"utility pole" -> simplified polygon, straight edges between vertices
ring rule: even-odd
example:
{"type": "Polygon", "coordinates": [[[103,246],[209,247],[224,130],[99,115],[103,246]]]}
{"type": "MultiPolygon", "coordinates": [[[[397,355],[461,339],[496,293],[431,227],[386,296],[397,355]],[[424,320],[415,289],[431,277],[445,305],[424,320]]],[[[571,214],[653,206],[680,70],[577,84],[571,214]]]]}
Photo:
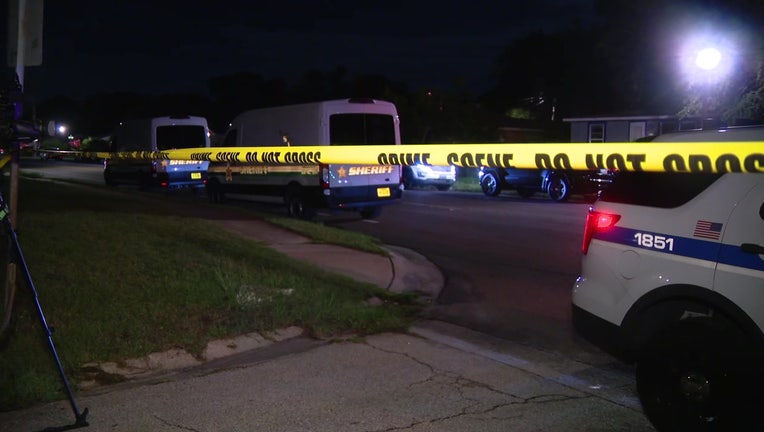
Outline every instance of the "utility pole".
{"type": "MultiPolygon", "coordinates": [[[[23,95],[24,83],[24,67],[26,40],[26,0],[18,0],[18,21],[16,59],[16,76],[18,84],[20,88],[21,95],[23,95]]],[[[20,145],[17,139],[13,139],[11,152],[12,158],[11,162],[10,185],[10,214],[12,229],[16,229],[18,194],[18,178],[20,145]]],[[[23,110],[22,100],[17,100],[14,115],[14,123],[20,120],[23,110]]],[[[13,18],[9,15],[9,20],[13,18]]]]}
{"type": "MultiPolygon", "coordinates": [[[[19,178],[19,156],[20,144],[15,132],[17,122],[21,120],[23,109],[23,99],[24,67],[28,65],[32,66],[41,64],[42,54],[43,0],[9,0],[8,5],[7,62],[9,67],[15,67],[15,77],[8,89],[8,100],[14,108],[10,121],[11,135],[11,152],[9,195],[9,204],[10,229],[15,231],[17,218],[19,178]]],[[[4,318],[0,324],[0,335],[6,329],[10,321],[11,310],[16,287],[16,265],[12,262],[10,252],[7,256],[5,279],[5,311],[4,318]]],[[[7,207],[3,204],[1,211],[7,207]]]]}
{"type": "MultiPolygon", "coordinates": [[[[15,66],[16,75],[19,94],[16,103],[13,122],[20,121],[23,111],[24,76],[25,66],[41,65],[42,59],[43,0],[10,0],[8,12],[8,60],[9,66],[15,66]]],[[[18,197],[19,145],[19,140],[13,139],[11,152],[12,156],[11,163],[9,201],[11,221],[15,229],[18,197]]]]}

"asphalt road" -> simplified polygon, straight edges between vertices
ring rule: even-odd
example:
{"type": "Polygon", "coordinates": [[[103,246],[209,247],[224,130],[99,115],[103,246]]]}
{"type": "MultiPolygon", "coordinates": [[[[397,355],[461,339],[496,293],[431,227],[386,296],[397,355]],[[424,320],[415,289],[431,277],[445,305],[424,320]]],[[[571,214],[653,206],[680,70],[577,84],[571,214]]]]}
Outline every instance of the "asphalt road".
{"type": "Polygon", "coordinates": [[[542,196],[524,199],[509,191],[497,197],[489,197],[476,193],[406,190],[403,204],[386,207],[380,218],[374,221],[364,221],[354,217],[327,218],[327,223],[340,227],[373,235],[386,243],[416,250],[441,268],[446,279],[446,285],[437,304],[431,310],[432,316],[502,338],[556,352],[585,361],[600,363],[612,360],[576,335],[570,324],[571,290],[580,268],[580,249],[585,215],[589,204],[575,199],[567,203],[556,203],[542,196]]]}

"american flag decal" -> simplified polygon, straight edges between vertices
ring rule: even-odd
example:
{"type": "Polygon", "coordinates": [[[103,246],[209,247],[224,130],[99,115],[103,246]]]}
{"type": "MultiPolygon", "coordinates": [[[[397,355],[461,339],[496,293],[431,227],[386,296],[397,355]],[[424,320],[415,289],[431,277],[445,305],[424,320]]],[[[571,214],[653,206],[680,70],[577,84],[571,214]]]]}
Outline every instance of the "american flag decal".
{"type": "Polygon", "coordinates": [[[702,220],[698,220],[696,223],[693,235],[695,237],[699,237],[708,239],[717,240],[720,238],[720,235],[723,225],[722,223],[713,222],[702,220]]]}

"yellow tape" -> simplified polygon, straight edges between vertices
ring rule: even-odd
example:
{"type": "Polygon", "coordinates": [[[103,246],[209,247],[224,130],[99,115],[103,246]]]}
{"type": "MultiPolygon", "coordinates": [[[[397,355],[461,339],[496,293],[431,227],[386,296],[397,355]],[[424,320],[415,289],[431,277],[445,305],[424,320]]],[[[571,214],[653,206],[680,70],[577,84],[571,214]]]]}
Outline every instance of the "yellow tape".
{"type": "Polygon", "coordinates": [[[164,151],[160,152],[87,153],[105,158],[187,160],[237,163],[257,165],[352,164],[361,165],[408,165],[421,164],[437,166],[478,167],[482,166],[545,169],[587,170],[605,168],[624,171],[689,172],[739,172],[764,173],[764,141],[749,142],[633,143],[523,143],[501,144],[457,144],[346,146],[252,147],[201,148],[164,151]]]}
{"type": "Polygon", "coordinates": [[[11,159],[11,155],[6,155],[2,157],[0,157],[0,169],[2,169],[11,159]]]}

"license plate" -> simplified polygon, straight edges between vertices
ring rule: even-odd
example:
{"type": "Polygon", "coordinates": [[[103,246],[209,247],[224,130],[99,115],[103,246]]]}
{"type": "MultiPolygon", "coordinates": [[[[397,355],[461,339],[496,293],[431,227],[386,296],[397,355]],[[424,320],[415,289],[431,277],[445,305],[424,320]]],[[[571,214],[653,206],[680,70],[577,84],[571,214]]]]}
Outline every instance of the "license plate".
{"type": "Polygon", "coordinates": [[[191,179],[201,179],[202,177],[202,176],[200,172],[192,172],[191,175],[191,179]]]}
{"type": "Polygon", "coordinates": [[[390,197],[391,195],[390,188],[386,187],[379,187],[381,188],[377,188],[377,196],[380,197],[390,197]]]}

